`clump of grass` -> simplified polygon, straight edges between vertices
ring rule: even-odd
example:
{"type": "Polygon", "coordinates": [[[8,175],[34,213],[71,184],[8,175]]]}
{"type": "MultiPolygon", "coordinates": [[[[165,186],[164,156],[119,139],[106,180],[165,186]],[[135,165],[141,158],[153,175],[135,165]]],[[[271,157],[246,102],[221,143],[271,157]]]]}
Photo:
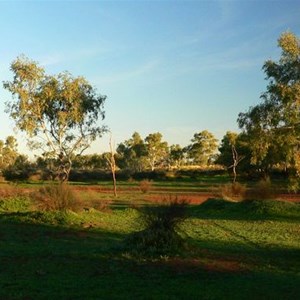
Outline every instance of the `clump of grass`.
{"type": "Polygon", "coordinates": [[[237,182],[233,183],[226,184],[220,187],[219,195],[218,196],[226,200],[236,201],[240,201],[244,199],[245,199],[246,191],[246,186],[237,182]]]}
{"type": "Polygon", "coordinates": [[[146,193],[149,192],[152,187],[152,182],[146,179],[147,180],[144,180],[140,181],[139,186],[140,189],[142,193],[146,193]]]}
{"type": "Polygon", "coordinates": [[[29,198],[25,196],[13,196],[15,197],[10,197],[2,198],[0,201],[0,211],[7,212],[25,212],[31,209],[31,204],[32,204],[29,198]]]}
{"type": "Polygon", "coordinates": [[[144,230],[133,233],[126,241],[126,243],[134,254],[145,256],[170,255],[174,254],[182,250],[185,244],[183,239],[179,233],[179,226],[187,217],[187,208],[188,202],[184,200],[178,200],[177,198],[168,203],[157,205],[159,206],[145,206],[138,209],[140,213],[140,217],[139,219],[141,224],[144,228],[144,230]]]}
{"type": "Polygon", "coordinates": [[[56,185],[42,186],[37,192],[33,193],[33,197],[36,203],[37,209],[44,211],[67,211],[65,210],[77,211],[82,208],[83,204],[71,188],[71,187],[66,184],[60,184],[56,185]]]}

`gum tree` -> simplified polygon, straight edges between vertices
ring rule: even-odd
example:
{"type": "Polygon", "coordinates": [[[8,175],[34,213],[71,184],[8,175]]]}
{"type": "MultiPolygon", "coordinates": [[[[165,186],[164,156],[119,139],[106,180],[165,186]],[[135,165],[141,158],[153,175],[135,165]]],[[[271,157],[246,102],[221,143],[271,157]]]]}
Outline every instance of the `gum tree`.
{"type": "Polygon", "coordinates": [[[195,133],[193,139],[191,140],[192,144],[188,145],[186,149],[188,156],[188,158],[192,160],[194,164],[202,165],[205,166],[210,164],[214,157],[218,146],[217,141],[218,143],[218,141],[211,132],[205,130],[198,133],[195,133]]]}
{"type": "Polygon", "coordinates": [[[69,176],[72,164],[72,157],[77,154],[81,154],[96,138],[101,136],[105,130],[105,126],[100,126],[97,122],[99,118],[103,120],[104,116],[103,106],[106,97],[99,94],[84,77],[74,77],[66,71],[57,75],[47,75],[43,67],[39,66],[37,62],[30,60],[22,55],[12,62],[11,66],[11,70],[14,76],[12,81],[7,81],[3,83],[4,88],[11,92],[13,99],[7,102],[7,111],[14,120],[17,128],[27,134],[29,144],[32,149],[42,149],[43,152],[56,158],[58,163],[57,168],[57,176],[61,182],[67,181],[69,176]]]}
{"type": "Polygon", "coordinates": [[[280,59],[276,62],[272,60],[266,61],[263,67],[268,82],[267,89],[261,96],[262,102],[256,106],[252,107],[245,113],[240,113],[238,120],[239,125],[250,138],[250,144],[252,155],[252,163],[258,165],[271,165],[277,163],[293,166],[299,176],[300,170],[300,41],[298,37],[289,31],[281,35],[278,40],[278,45],[282,51],[280,59]]]}
{"type": "Polygon", "coordinates": [[[157,167],[165,163],[168,155],[168,143],[164,141],[162,141],[162,134],[158,132],[156,133],[152,133],[148,135],[145,139],[145,142],[147,154],[147,160],[149,165],[151,169],[151,171],[154,171],[156,167],[157,167]]]}

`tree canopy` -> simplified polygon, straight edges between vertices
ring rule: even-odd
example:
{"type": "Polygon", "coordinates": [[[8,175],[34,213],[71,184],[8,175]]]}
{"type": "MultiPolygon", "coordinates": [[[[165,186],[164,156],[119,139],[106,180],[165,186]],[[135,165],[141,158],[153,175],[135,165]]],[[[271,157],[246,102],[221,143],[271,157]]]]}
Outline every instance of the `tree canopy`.
{"type": "Polygon", "coordinates": [[[300,171],[300,162],[299,141],[300,133],[300,39],[291,32],[284,32],[278,40],[278,46],[282,49],[280,59],[276,62],[272,60],[267,60],[263,66],[263,69],[269,82],[266,91],[261,95],[262,103],[250,108],[246,113],[240,113],[238,119],[239,126],[245,131],[251,140],[250,145],[252,156],[252,163],[259,164],[265,164],[267,163],[272,164],[281,162],[293,165],[300,171]]]}
{"type": "Polygon", "coordinates": [[[104,133],[106,127],[97,125],[98,118],[104,120],[104,114],[103,107],[106,96],[99,95],[97,92],[84,77],[74,77],[68,72],[59,73],[58,75],[47,75],[43,67],[39,66],[37,62],[31,60],[21,55],[10,66],[14,76],[12,81],[8,81],[4,82],[4,88],[11,92],[13,96],[13,100],[6,103],[8,112],[15,121],[16,127],[27,134],[29,143],[32,148],[40,148],[46,153],[50,153],[60,161],[59,166],[58,175],[62,181],[67,180],[72,163],[72,156],[76,153],[81,153],[90,146],[91,142],[104,133]]]}

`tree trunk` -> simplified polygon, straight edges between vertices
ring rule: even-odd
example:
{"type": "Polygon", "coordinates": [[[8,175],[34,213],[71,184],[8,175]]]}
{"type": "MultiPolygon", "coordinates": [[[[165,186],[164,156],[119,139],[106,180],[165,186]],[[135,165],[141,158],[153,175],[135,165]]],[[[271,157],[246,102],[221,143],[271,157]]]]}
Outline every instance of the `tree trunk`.
{"type": "Polygon", "coordinates": [[[61,183],[67,182],[69,179],[69,175],[71,170],[72,164],[72,162],[70,158],[63,155],[65,154],[61,153],[60,153],[59,157],[59,161],[58,174],[58,178],[61,183]]]}
{"type": "Polygon", "coordinates": [[[114,148],[112,144],[112,138],[110,135],[110,143],[109,141],[110,149],[110,158],[107,158],[108,162],[109,163],[112,174],[113,182],[114,192],[114,196],[117,197],[117,189],[116,172],[116,165],[114,155],[115,155],[114,150],[114,148]]]}

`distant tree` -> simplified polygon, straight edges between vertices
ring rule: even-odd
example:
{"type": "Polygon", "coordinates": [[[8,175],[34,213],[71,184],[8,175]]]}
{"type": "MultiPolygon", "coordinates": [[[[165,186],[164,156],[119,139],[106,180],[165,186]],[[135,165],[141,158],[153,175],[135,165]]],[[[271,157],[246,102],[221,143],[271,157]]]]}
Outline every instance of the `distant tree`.
{"type": "Polygon", "coordinates": [[[294,167],[300,176],[300,142],[299,138],[300,134],[300,39],[291,32],[287,32],[282,34],[278,40],[278,44],[282,51],[281,56],[278,62],[270,60],[266,61],[263,67],[266,77],[269,82],[266,92],[261,95],[262,103],[250,108],[247,113],[240,113],[238,120],[239,125],[249,137],[252,159],[252,163],[258,165],[270,166],[276,163],[283,163],[294,167]]]}
{"type": "Polygon", "coordinates": [[[13,181],[18,181],[27,180],[33,172],[34,168],[33,164],[29,161],[27,156],[23,155],[18,155],[13,163],[14,164],[9,165],[3,172],[3,174],[6,180],[13,181]]]}
{"type": "Polygon", "coordinates": [[[148,135],[145,139],[145,143],[147,151],[147,160],[150,167],[152,171],[155,170],[156,167],[161,166],[165,163],[168,155],[168,146],[167,142],[162,141],[162,134],[158,132],[157,133],[153,133],[148,135]]]}
{"type": "Polygon", "coordinates": [[[73,161],[72,165],[74,169],[90,170],[97,169],[105,169],[106,167],[106,158],[102,155],[104,154],[90,154],[88,155],[77,155],[71,160],[73,161]]]}
{"type": "Polygon", "coordinates": [[[176,145],[171,145],[169,149],[169,162],[172,167],[178,168],[184,164],[185,155],[185,151],[184,150],[179,144],[174,144],[176,145]]]}
{"type": "Polygon", "coordinates": [[[18,155],[19,155],[17,149],[17,143],[16,139],[12,136],[8,136],[5,141],[1,140],[0,141],[0,171],[14,164],[15,161],[18,155]]]}
{"type": "Polygon", "coordinates": [[[86,79],[82,77],[75,78],[70,74],[66,72],[53,76],[45,75],[45,70],[36,63],[23,56],[12,62],[11,67],[14,77],[12,81],[4,82],[4,88],[11,92],[13,96],[13,101],[7,101],[7,109],[11,117],[15,120],[17,128],[23,131],[27,134],[30,146],[34,149],[38,148],[51,155],[59,161],[57,171],[59,179],[63,182],[68,180],[69,174],[72,164],[72,158],[77,153],[81,153],[90,146],[91,143],[105,131],[105,127],[97,125],[98,118],[104,119],[103,105],[106,97],[98,94],[86,79]]]}
{"type": "Polygon", "coordinates": [[[241,141],[238,134],[237,133],[228,131],[223,138],[220,145],[219,150],[220,153],[217,159],[216,163],[222,164],[223,165],[227,167],[227,169],[232,169],[233,175],[233,183],[237,182],[236,181],[237,173],[237,168],[240,162],[246,157],[243,150],[242,151],[241,141]]]}
{"type": "Polygon", "coordinates": [[[214,157],[218,146],[217,144],[217,140],[214,136],[213,134],[206,130],[194,134],[194,138],[191,140],[192,144],[191,144],[186,148],[188,155],[189,159],[190,159],[194,162],[192,163],[199,165],[206,166],[212,163],[214,157]]]}
{"type": "Polygon", "coordinates": [[[115,147],[113,144],[112,140],[112,136],[110,136],[109,146],[110,148],[110,152],[106,153],[105,157],[108,163],[109,167],[111,171],[113,182],[114,192],[114,196],[117,197],[117,187],[116,172],[117,166],[116,168],[115,155],[115,147]]]}
{"type": "Polygon", "coordinates": [[[122,169],[126,169],[130,170],[134,172],[141,171],[145,168],[145,162],[147,153],[146,146],[144,142],[139,133],[134,132],[131,138],[119,144],[116,150],[116,162],[118,166],[122,169]]]}

